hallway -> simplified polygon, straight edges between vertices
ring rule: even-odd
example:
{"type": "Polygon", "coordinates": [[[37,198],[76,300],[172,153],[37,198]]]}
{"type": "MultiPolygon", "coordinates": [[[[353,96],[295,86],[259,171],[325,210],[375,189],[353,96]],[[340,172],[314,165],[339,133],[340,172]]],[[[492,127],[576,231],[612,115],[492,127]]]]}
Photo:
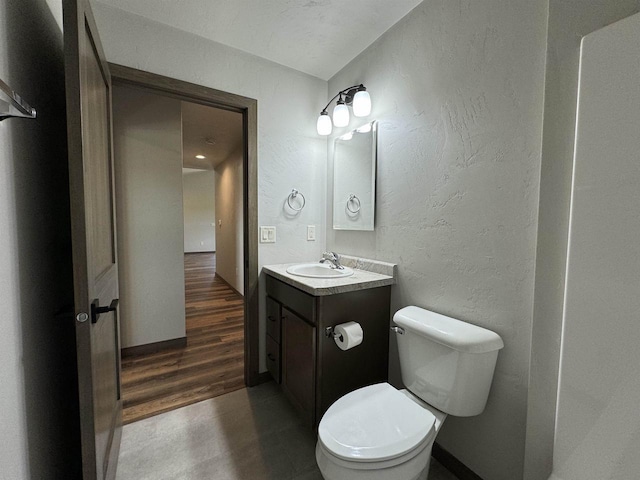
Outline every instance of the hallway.
{"type": "Polygon", "coordinates": [[[216,253],[185,254],[186,323],[187,346],[144,355],[122,358],[122,370],[123,422],[126,424],[240,389],[244,387],[244,314],[243,297],[215,275],[216,253]]]}

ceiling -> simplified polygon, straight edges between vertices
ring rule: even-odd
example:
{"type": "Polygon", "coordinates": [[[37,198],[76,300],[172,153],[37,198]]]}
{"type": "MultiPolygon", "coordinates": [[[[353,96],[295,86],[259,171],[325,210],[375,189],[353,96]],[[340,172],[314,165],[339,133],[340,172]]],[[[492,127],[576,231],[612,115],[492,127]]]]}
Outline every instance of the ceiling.
{"type": "Polygon", "coordinates": [[[228,158],[232,153],[241,151],[243,136],[242,114],[189,102],[181,102],[182,108],[183,154],[183,166],[187,168],[211,170],[228,158]],[[206,159],[197,159],[195,155],[204,155],[206,159]]]}
{"type": "Polygon", "coordinates": [[[423,0],[98,0],[101,2],[121,9],[235,48],[326,80],[330,78],[423,0]]]}

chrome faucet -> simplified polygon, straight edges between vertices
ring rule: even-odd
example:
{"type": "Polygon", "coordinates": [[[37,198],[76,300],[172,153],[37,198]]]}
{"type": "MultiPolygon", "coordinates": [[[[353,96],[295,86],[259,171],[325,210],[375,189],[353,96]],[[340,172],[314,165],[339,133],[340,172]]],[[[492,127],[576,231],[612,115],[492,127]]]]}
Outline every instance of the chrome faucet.
{"type": "Polygon", "coordinates": [[[321,258],[320,263],[330,262],[330,267],[333,269],[344,269],[344,268],[340,263],[340,258],[338,254],[334,252],[324,252],[322,255],[322,260],[321,258]]]}

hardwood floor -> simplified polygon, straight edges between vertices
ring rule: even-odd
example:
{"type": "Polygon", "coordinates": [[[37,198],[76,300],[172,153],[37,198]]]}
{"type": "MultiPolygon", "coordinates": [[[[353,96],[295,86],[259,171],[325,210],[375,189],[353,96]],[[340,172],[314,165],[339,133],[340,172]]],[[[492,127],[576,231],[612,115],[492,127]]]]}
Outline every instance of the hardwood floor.
{"type": "Polygon", "coordinates": [[[123,358],[121,376],[124,408],[123,419],[125,424],[233,391],[244,387],[244,313],[243,298],[215,274],[215,254],[185,254],[186,321],[187,346],[144,355],[123,358]]]}

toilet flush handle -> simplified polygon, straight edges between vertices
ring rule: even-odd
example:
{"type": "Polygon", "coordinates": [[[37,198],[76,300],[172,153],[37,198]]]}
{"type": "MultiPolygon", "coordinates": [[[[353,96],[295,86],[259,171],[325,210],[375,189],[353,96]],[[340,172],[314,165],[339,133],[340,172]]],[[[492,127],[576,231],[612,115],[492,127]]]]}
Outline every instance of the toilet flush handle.
{"type": "Polygon", "coordinates": [[[392,326],[390,329],[396,333],[402,335],[406,332],[405,331],[402,327],[396,326],[392,326]]]}

